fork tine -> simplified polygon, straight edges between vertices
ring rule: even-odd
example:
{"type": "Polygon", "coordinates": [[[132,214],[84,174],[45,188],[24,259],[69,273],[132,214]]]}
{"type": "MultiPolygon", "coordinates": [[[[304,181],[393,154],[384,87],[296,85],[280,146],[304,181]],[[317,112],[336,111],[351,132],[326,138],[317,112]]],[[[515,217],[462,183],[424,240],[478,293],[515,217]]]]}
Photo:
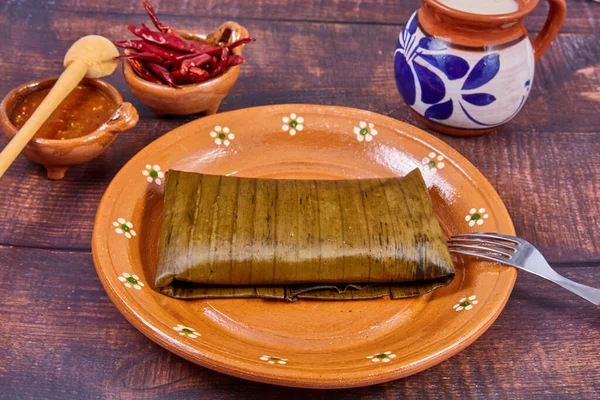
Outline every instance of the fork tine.
{"type": "Polygon", "coordinates": [[[474,245],[467,244],[449,243],[449,248],[465,249],[472,250],[484,251],[488,252],[492,252],[503,255],[507,257],[507,259],[511,259],[516,254],[513,252],[509,252],[501,249],[488,246],[474,245]]]}
{"type": "Polygon", "coordinates": [[[483,245],[488,245],[492,244],[495,246],[499,246],[516,252],[517,250],[516,246],[503,241],[498,241],[487,239],[479,239],[474,237],[472,238],[451,237],[447,244],[459,244],[480,243],[483,245]]]}
{"type": "Polygon", "coordinates": [[[489,239],[493,239],[507,241],[514,243],[516,245],[521,245],[520,239],[515,237],[498,233],[478,232],[474,232],[472,233],[465,233],[453,235],[452,237],[457,239],[462,238],[474,238],[489,239]]]}
{"type": "Polygon", "coordinates": [[[508,260],[493,256],[487,253],[483,253],[464,250],[450,249],[448,250],[452,253],[466,255],[477,257],[504,264],[506,264],[508,260]]]}

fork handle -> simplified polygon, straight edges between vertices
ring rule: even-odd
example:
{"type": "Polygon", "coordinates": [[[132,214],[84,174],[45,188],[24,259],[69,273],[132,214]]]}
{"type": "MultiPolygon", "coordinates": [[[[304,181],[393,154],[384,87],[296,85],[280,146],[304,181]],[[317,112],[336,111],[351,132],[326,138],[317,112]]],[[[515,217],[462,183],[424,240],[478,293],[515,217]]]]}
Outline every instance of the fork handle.
{"type": "Polygon", "coordinates": [[[600,311],[600,289],[593,288],[573,281],[566,278],[559,274],[557,278],[556,276],[552,281],[562,287],[595,304],[600,311]]]}

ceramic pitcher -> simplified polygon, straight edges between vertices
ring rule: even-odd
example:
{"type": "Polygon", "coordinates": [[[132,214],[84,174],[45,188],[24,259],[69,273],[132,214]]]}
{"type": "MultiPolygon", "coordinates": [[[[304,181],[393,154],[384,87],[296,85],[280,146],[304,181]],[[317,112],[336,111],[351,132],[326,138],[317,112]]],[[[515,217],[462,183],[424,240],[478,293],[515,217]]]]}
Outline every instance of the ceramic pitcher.
{"type": "Polygon", "coordinates": [[[545,25],[535,39],[530,40],[522,20],[537,6],[539,0],[517,0],[520,9],[512,13],[495,15],[473,14],[447,7],[436,0],[424,0],[421,8],[413,14],[405,27],[400,33],[394,57],[395,77],[398,89],[412,112],[421,120],[432,128],[444,133],[462,136],[478,135],[489,132],[512,119],[522,108],[528,96],[533,81],[535,64],[558,33],[566,14],[565,0],[549,0],[550,10],[545,25]]]}

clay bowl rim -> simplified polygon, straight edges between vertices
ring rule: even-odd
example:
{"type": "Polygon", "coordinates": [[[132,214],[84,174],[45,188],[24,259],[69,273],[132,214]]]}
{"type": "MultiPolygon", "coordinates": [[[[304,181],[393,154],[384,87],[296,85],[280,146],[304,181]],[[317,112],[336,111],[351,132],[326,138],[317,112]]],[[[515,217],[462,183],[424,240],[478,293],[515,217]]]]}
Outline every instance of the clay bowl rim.
{"type": "MultiPolygon", "coordinates": [[[[108,134],[108,124],[120,110],[124,103],[122,96],[116,88],[108,82],[98,79],[83,78],[78,85],[87,84],[97,87],[110,97],[117,106],[116,111],[99,127],[93,131],[85,135],[69,139],[58,139],[36,138],[32,139],[28,145],[35,144],[35,145],[52,147],[74,145],[83,145],[88,142],[97,140],[108,134]]],[[[18,86],[9,92],[4,98],[0,104],[0,119],[5,127],[4,132],[7,137],[12,140],[19,130],[11,121],[10,116],[16,104],[16,97],[23,97],[36,91],[52,87],[59,77],[55,76],[49,78],[31,81],[18,86]],[[8,113],[8,106],[11,101],[13,102],[13,107],[8,113]]]]}
{"type": "MultiPolygon", "coordinates": [[[[225,81],[234,73],[240,69],[241,65],[229,67],[222,73],[205,81],[183,85],[178,85],[180,88],[174,88],[165,84],[160,84],[147,81],[135,73],[129,63],[123,60],[123,71],[125,79],[129,87],[131,85],[130,80],[135,81],[136,85],[146,91],[158,91],[161,96],[170,96],[173,94],[182,94],[194,91],[204,87],[217,87],[225,81]]],[[[246,28],[239,24],[234,22],[225,22],[219,26],[215,33],[222,29],[229,29],[233,32],[232,26],[238,25],[239,29],[240,40],[250,36],[246,28]]],[[[183,37],[188,40],[198,41],[202,39],[206,39],[210,34],[208,35],[185,30],[178,30],[178,33],[183,37]]],[[[246,44],[239,46],[232,50],[232,54],[241,55],[246,44]]],[[[127,54],[134,52],[132,49],[124,49],[124,53],[127,54]]],[[[233,76],[234,82],[238,80],[238,76],[233,76]]]]}
{"type": "Polygon", "coordinates": [[[444,14],[457,19],[473,21],[481,23],[505,23],[519,20],[523,18],[533,11],[537,6],[540,0],[516,0],[520,7],[514,12],[502,14],[482,14],[472,13],[452,8],[442,3],[438,0],[423,0],[423,3],[431,7],[444,14]]]}

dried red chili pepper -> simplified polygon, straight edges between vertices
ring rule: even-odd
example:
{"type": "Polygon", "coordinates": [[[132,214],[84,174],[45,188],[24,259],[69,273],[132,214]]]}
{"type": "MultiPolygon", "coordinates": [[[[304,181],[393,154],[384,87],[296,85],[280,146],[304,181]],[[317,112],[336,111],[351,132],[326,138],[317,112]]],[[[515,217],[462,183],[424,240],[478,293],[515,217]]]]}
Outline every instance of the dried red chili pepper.
{"type": "MultiPolygon", "coordinates": [[[[242,56],[231,53],[237,47],[254,41],[253,37],[241,39],[229,44],[223,43],[215,44],[200,40],[186,40],[172,27],[159,21],[152,7],[147,0],[143,0],[144,7],[159,32],[154,31],[143,23],[140,28],[130,24],[126,28],[142,40],[127,40],[115,42],[117,46],[137,51],[117,58],[126,59],[139,76],[152,82],[165,83],[174,87],[180,84],[187,84],[200,82],[223,73],[230,67],[239,65],[246,61],[242,56]]],[[[229,40],[232,32],[226,32],[222,37],[225,42],[229,40]]]]}
{"type": "Polygon", "coordinates": [[[175,49],[180,51],[191,52],[203,52],[218,49],[219,47],[206,43],[205,43],[183,39],[182,37],[173,35],[168,33],[156,32],[151,31],[145,24],[141,24],[142,28],[139,28],[133,25],[127,25],[127,29],[131,31],[135,35],[151,42],[175,49]]]}
{"type": "Polygon", "coordinates": [[[171,76],[176,83],[182,85],[197,83],[203,82],[209,78],[208,72],[196,67],[191,67],[194,71],[190,70],[187,74],[183,74],[178,70],[172,72],[171,76]],[[195,71],[196,69],[200,71],[195,71]]]}
{"type": "Polygon", "coordinates": [[[163,24],[159,21],[153,8],[148,2],[147,0],[143,0],[143,4],[147,12],[153,23],[159,31],[177,36],[181,36],[169,25],[163,24]]]}
{"type": "Polygon", "coordinates": [[[184,74],[192,67],[197,67],[203,65],[212,61],[212,57],[205,53],[196,57],[187,59],[182,62],[180,69],[183,75],[184,74]]]}
{"type": "Polygon", "coordinates": [[[190,74],[195,74],[201,76],[208,76],[208,71],[205,70],[200,67],[191,67],[189,70],[190,74]]]}
{"type": "Polygon", "coordinates": [[[243,38],[238,40],[231,43],[226,46],[230,51],[237,47],[256,41],[256,39],[251,37],[247,37],[249,38],[243,38]]]}
{"type": "Polygon", "coordinates": [[[178,88],[177,84],[174,81],[170,74],[169,70],[162,66],[158,64],[154,63],[146,63],[145,65],[153,72],[162,80],[166,83],[175,88],[178,88]]]}
{"type": "Polygon", "coordinates": [[[233,54],[235,55],[231,55],[228,62],[228,67],[231,67],[239,65],[245,62],[245,58],[239,55],[233,54]]]}
{"type": "Polygon", "coordinates": [[[215,69],[209,73],[209,77],[213,77],[223,72],[227,69],[230,51],[226,46],[222,50],[221,57],[215,69]]]}
{"type": "Polygon", "coordinates": [[[166,60],[153,53],[147,52],[133,52],[129,54],[124,54],[114,58],[119,59],[134,59],[140,61],[152,62],[161,64],[166,60]]]}
{"type": "Polygon", "coordinates": [[[226,46],[222,51],[221,57],[217,65],[217,69],[221,69],[223,70],[227,67],[230,55],[230,51],[226,46]]]}
{"type": "Polygon", "coordinates": [[[184,54],[175,58],[175,61],[180,62],[181,62],[187,59],[196,57],[204,53],[187,53],[189,54],[184,54]]]}
{"type": "Polygon", "coordinates": [[[144,67],[142,63],[136,60],[131,59],[127,59],[128,62],[134,71],[143,79],[153,83],[157,83],[160,84],[161,82],[160,80],[156,78],[153,74],[144,67]]]}
{"type": "Polygon", "coordinates": [[[175,58],[184,54],[185,53],[153,43],[142,40],[124,40],[120,41],[114,42],[115,45],[122,48],[128,48],[137,50],[141,52],[148,52],[153,53],[163,58],[168,59],[175,58]]]}
{"type": "Polygon", "coordinates": [[[207,51],[203,51],[185,54],[180,56],[176,57],[176,61],[182,61],[191,58],[197,57],[202,55],[205,54],[212,56],[216,56],[221,54],[222,52],[222,48],[220,47],[214,47],[216,48],[207,51]]]}
{"type": "Polygon", "coordinates": [[[185,85],[187,81],[187,78],[178,70],[177,70],[170,73],[171,77],[177,85],[185,85]]]}
{"type": "Polygon", "coordinates": [[[174,49],[182,51],[188,51],[189,46],[181,37],[169,34],[168,33],[156,32],[151,31],[146,25],[142,24],[142,28],[140,28],[130,24],[131,25],[127,25],[127,29],[135,35],[150,42],[151,42],[174,49]]]}
{"type": "Polygon", "coordinates": [[[187,41],[187,42],[189,46],[189,51],[195,52],[197,53],[201,53],[214,51],[220,49],[220,47],[218,46],[213,45],[209,43],[204,43],[196,41],[187,41]]]}

